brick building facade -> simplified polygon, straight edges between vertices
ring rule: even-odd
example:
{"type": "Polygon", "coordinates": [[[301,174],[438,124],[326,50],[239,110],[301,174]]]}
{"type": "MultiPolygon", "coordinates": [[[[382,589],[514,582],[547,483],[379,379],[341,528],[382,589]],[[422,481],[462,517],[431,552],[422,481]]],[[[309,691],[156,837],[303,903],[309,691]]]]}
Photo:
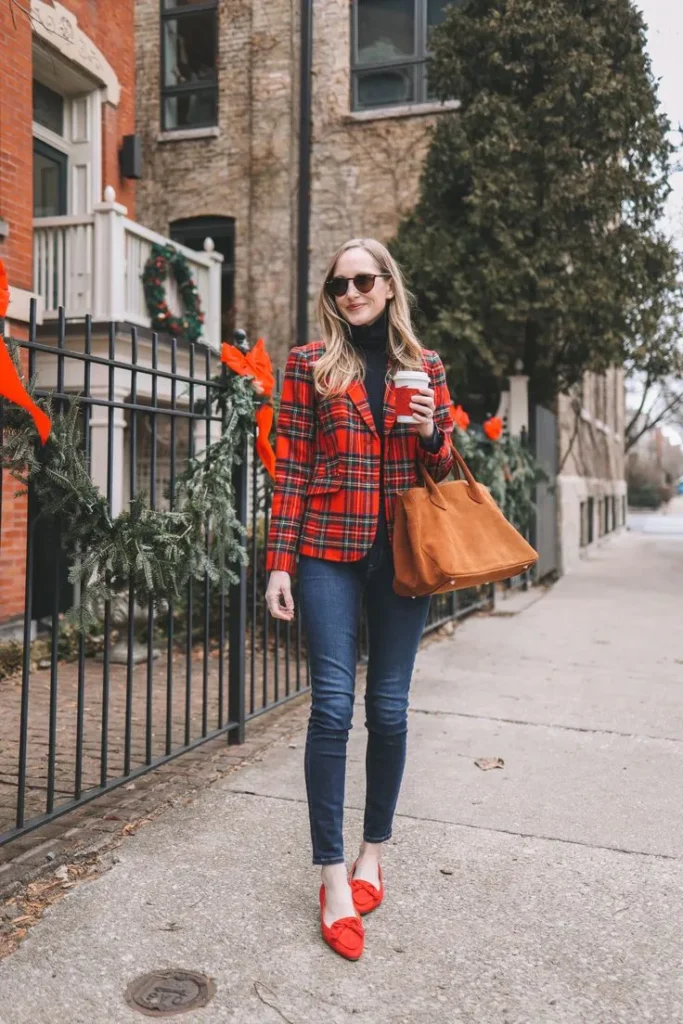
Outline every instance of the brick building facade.
{"type": "MultiPolygon", "coordinates": [[[[299,101],[299,29],[297,6],[286,0],[209,0],[182,14],[169,2],[165,14],[158,0],[138,0],[136,7],[138,129],[143,141],[144,168],[137,198],[142,218],[157,230],[182,238],[189,218],[224,219],[234,231],[234,252],[225,254],[234,265],[235,318],[253,337],[263,333],[279,364],[294,341],[299,101]],[[197,107],[195,119],[187,103],[184,116],[167,116],[166,96],[174,104],[174,91],[193,87],[175,84],[179,78],[195,81],[177,55],[210,15],[218,43],[215,58],[216,105],[211,118],[197,107]]],[[[388,240],[415,199],[431,121],[442,108],[410,85],[424,66],[423,31],[402,25],[398,39],[369,21],[354,29],[348,0],[314,0],[311,238],[311,334],[316,332],[313,303],[328,256],[348,237],[365,234],[388,240]],[[370,68],[379,42],[389,52],[390,69],[365,72],[364,88],[352,98],[351,50],[370,68]],[[411,58],[392,55],[392,49],[414,49],[411,58]]],[[[415,26],[436,20],[441,5],[415,0],[398,6],[409,10],[415,26]]],[[[195,53],[188,63],[203,64],[211,55],[195,53]]]]}
{"type": "MultiPolygon", "coordinates": [[[[26,337],[30,298],[34,293],[34,218],[89,214],[102,197],[104,185],[113,185],[132,216],[135,202],[135,182],[122,177],[118,159],[122,138],[135,132],[135,99],[134,0],[111,0],[105,5],[82,0],[66,0],[65,4],[28,0],[24,5],[0,4],[0,256],[6,265],[12,296],[5,330],[17,338],[26,337]]],[[[17,482],[3,478],[2,533],[0,537],[0,624],[23,614],[27,506],[25,498],[16,498],[17,482]]]]}

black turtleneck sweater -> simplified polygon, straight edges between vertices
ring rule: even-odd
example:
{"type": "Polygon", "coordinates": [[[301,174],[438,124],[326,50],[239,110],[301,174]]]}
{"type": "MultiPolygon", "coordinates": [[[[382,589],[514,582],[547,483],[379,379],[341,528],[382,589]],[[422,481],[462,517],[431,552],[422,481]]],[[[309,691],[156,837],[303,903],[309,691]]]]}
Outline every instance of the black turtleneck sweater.
{"type": "MultiPolygon", "coordinates": [[[[384,422],[383,411],[388,363],[388,316],[386,306],[379,318],[372,323],[358,326],[348,324],[351,340],[354,346],[363,356],[366,366],[365,386],[376,429],[381,439],[384,435],[384,422]]],[[[427,450],[437,452],[441,444],[441,438],[438,430],[435,426],[433,437],[427,440],[420,438],[421,445],[427,450]]]]}
{"type": "MultiPolygon", "coordinates": [[[[362,354],[366,367],[365,386],[371,411],[377,432],[382,442],[382,454],[380,466],[380,492],[382,496],[375,540],[375,547],[388,546],[388,536],[383,496],[384,488],[384,402],[388,364],[388,316],[386,307],[380,317],[372,323],[358,326],[348,324],[352,344],[362,354]]],[[[425,441],[420,437],[421,445],[431,451],[438,451],[441,443],[440,433],[435,425],[433,437],[425,441]]]]}
{"type": "Polygon", "coordinates": [[[388,360],[387,346],[388,338],[388,320],[386,307],[380,317],[372,323],[358,326],[348,324],[353,346],[362,354],[366,367],[365,386],[376,429],[381,438],[384,434],[383,411],[388,360]]]}

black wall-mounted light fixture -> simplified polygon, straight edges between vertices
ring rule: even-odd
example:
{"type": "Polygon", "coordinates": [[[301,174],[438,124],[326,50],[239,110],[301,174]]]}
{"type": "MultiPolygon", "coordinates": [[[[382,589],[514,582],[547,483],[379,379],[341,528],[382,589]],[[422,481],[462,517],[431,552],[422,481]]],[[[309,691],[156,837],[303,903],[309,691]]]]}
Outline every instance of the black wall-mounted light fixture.
{"type": "Polygon", "coordinates": [[[124,178],[131,179],[142,179],[142,149],[140,136],[136,135],[128,135],[123,137],[122,144],[119,154],[121,173],[124,178]]]}

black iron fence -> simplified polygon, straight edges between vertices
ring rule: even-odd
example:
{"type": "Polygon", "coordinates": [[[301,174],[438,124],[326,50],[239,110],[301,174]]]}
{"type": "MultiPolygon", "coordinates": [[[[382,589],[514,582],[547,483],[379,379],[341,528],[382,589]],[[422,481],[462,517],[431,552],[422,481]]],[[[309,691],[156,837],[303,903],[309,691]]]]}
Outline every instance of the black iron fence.
{"type": "MultiPolygon", "coordinates": [[[[13,639],[5,624],[0,658],[0,846],[219,735],[241,743],[247,721],[307,691],[309,682],[301,620],[287,625],[270,619],[264,606],[265,550],[272,494],[252,448],[247,461],[234,469],[233,482],[239,518],[247,529],[248,567],[235,566],[238,581],[225,595],[206,579],[189,583],[183,596],[157,612],[150,600],[140,607],[133,588],[102,605],[99,623],[85,635],[71,626],[64,614],[75,599],[60,541],[60,522],[49,520],[29,489],[24,566],[25,594],[13,639]],[[12,656],[20,671],[11,674],[12,656]]],[[[172,506],[175,483],[195,454],[224,429],[225,422],[209,399],[221,386],[216,355],[205,348],[132,328],[66,322],[63,313],[58,323],[39,332],[33,314],[28,340],[21,342],[39,398],[51,395],[54,417],[64,416],[77,396],[83,449],[92,478],[98,483],[113,515],[127,507],[130,499],[144,489],[152,508],[172,506]]],[[[436,597],[432,604],[427,631],[491,603],[489,588],[436,597]]]]}

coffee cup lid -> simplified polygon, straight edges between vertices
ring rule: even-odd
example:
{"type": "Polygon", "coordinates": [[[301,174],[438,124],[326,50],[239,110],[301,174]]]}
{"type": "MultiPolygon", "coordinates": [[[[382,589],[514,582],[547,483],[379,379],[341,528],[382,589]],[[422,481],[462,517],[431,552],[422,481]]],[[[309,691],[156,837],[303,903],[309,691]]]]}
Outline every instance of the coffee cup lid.
{"type": "Polygon", "coordinates": [[[413,380],[422,381],[429,381],[429,376],[425,371],[411,370],[400,370],[395,373],[394,378],[395,382],[404,381],[409,381],[413,380]]]}

